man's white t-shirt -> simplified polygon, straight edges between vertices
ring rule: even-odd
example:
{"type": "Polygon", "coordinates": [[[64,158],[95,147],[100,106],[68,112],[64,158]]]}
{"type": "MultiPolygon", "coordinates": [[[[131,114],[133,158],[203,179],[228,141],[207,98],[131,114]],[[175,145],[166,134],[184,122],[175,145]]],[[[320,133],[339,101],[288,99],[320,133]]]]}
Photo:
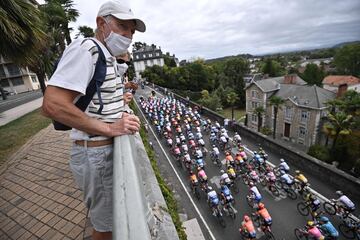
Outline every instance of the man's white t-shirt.
{"type": "MultiPolygon", "coordinates": [[[[94,42],[90,40],[78,39],[70,44],[65,50],[55,72],[49,81],[48,85],[54,86],[78,92],[79,94],[74,101],[75,103],[79,97],[85,95],[86,89],[94,74],[96,62],[98,58],[98,50],[94,42]]],[[[103,103],[103,109],[101,113],[97,113],[100,105],[98,96],[96,92],[85,113],[91,117],[93,117],[105,122],[114,122],[121,117],[124,110],[123,89],[123,84],[121,78],[118,76],[116,59],[112,56],[104,45],[99,41],[93,38],[101,48],[106,60],[107,66],[106,78],[101,87],[101,96],[103,103]]],[[[74,140],[97,140],[108,139],[104,136],[92,136],[82,131],[73,128],[70,134],[70,138],[74,140]]]]}

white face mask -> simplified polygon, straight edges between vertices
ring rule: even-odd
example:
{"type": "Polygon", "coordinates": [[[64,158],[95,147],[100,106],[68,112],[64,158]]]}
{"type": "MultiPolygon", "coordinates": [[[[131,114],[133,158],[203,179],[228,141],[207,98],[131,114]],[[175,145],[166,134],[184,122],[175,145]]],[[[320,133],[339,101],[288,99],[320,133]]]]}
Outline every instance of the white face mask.
{"type": "Polygon", "coordinates": [[[125,37],[112,31],[111,31],[108,37],[104,38],[104,40],[108,49],[113,56],[115,57],[120,55],[126,53],[132,41],[132,39],[125,37]]]}

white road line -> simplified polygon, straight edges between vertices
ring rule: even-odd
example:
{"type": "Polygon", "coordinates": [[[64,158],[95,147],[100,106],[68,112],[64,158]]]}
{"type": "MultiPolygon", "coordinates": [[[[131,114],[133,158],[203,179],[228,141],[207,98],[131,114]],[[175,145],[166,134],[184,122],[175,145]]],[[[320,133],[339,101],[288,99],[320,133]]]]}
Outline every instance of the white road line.
{"type": "Polygon", "coordinates": [[[214,236],[206,222],[204,218],[201,214],[195,203],[181,179],[175,168],[169,158],[161,143],[154,132],[145,116],[136,101],[134,101],[142,115],[148,125],[150,130],[159,144],[160,147],[168,161],[170,165],[181,184],[187,195],[190,200],[203,223],[209,233],[211,238],[214,240],[216,240],[215,236],[214,236]]]}

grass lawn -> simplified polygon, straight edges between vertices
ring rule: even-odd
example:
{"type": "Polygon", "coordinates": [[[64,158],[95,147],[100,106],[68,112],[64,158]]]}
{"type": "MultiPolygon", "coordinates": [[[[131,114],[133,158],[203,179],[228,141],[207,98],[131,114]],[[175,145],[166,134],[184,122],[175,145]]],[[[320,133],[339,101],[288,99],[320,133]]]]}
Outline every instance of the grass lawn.
{"type": "MultiPolygon", "coordinates": [[[[244,119],[246,113],[245,109],[240,109],[234,108],[234,117],[236,120],[237,121],[244,121],[245,117],[244,119]]],[[[226,108],[221,111],[219,111],[217,112],[227,118],[231,119],[231,115],[232,115],[231,111],[231,107],[227,108],[226,108]]]]}
{"type": "Polygon", "coordinates": [[[0,127],[0,166],[15,152],[23,145],[34,135],[42,129],[46,127],[51,123],[50,119],[46,118],[40,114],[41,110],[39,109],[27,114],[22,117],[11,122],[5,125],[0,127]]]}

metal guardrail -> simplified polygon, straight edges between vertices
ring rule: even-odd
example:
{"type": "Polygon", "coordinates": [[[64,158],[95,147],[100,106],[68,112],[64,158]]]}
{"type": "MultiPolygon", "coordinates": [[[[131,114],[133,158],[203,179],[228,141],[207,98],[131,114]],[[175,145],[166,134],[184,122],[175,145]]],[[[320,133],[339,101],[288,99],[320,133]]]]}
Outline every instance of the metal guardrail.
{"type": "Polygon", "coordinates": [[[125,136],[116,137],[114,143],[113,184],[113,240],[136,240],[140,239],[145,240],[151,240],[150,231],[147,222],[148,210],[142,185],[141,175],[135,164],[135,162],[137,155],[135,145],[135,141],[134,136],[124,135],[125,136]]]}

